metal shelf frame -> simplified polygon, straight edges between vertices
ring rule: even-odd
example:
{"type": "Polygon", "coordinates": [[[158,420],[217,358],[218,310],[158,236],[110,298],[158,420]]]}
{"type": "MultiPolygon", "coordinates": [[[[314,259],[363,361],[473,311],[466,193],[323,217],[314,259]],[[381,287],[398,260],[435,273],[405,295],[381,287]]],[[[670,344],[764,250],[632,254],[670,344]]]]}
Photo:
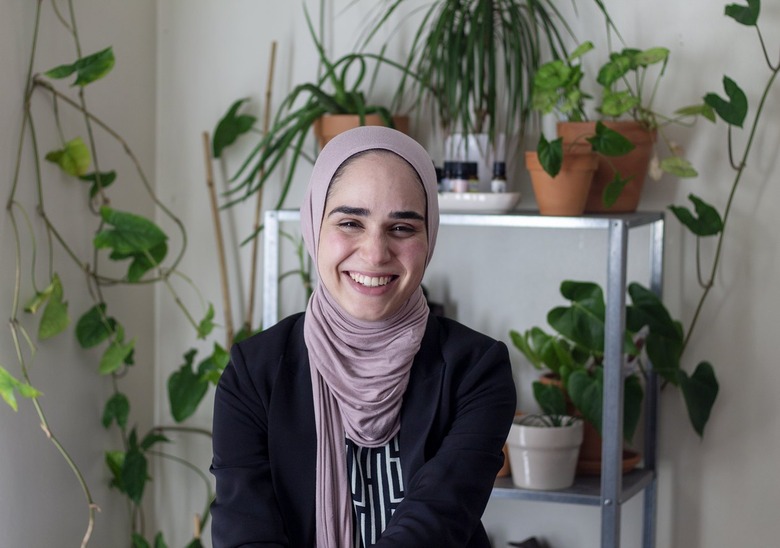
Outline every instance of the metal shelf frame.
{"type": "MultiPolygon", "coordinates": [[[[510,214],[454,213],[441,213],[440,225],[487,227],[598,230],[607,232],[605,345],[604,368],[602,472],[600,477],[578,478],[571,488],[558,491],[534,491],[515,488],[509,478],[498,478],[491,495],[495,498],[551,502],[598,506],[601,510],[601,548],[615,548],[620,546],[621,505],[640,492],[644,495],[642,548],[653,548],[655,544],[657,490],[656,467],[656,446],[659,382],[651,367],[648,373],[644,403],[645,409],[643,467],[622,475],[623,388],[622,335],[625,329],[626,279],[630,228],[650,226],[650,289],[660,297],[663,279],[664,214],[660,212],[640,212],[624,214],[571,217],[542,216],[535,212],[514,212],[510,214]]],[[[280,232],[281,223],[300,221],[299,210],[272,210],[265,213],[264,224],[263,325],[272,325],[278,321],[278,291],[280,232]]]]}

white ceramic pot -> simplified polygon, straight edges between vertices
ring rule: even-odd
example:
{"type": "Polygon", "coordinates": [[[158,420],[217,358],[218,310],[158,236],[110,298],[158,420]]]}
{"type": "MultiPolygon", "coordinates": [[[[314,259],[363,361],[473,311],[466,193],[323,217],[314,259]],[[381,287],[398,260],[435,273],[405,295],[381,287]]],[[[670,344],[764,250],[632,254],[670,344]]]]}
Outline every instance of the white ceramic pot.
{"type": "Polygon", "coordinates": [[[539,490],[551,490],[568,488],[573,484],[580,446],[583,439],[583,424],[581,420],[575,420],[571,425],[558,427],[544,426],[535,426],[519,424],[523,417],[518,417],[512,425],[507,441],[513,483],[520,488],[539,490]]]}

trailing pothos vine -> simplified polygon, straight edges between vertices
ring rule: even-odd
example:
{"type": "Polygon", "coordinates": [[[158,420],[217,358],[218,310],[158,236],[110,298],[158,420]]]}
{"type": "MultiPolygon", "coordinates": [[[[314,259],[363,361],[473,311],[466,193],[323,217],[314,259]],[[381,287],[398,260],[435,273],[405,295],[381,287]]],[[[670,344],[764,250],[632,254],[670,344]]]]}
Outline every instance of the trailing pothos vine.
{"type": "MultiPolygon", "coordinates": [[[[111,46],[96,52],[82,52],[72,0],[67,0],[65,14],[54,1],[49,6],[74,44],[73,62],[37,73],[36,55],[42,14],[49,5],[38,0],[23,105],[23,117],[12,183],[5,210],[16,239],[14,291],[9,324],[16,356],[0,355],[0,396],[14,411],[18,409],[17,396],[31,400],[45,435],[68,464],[83,491],[87,517],[81,546],[89,544],[99,507],[80,468],[49,424],[44,398],[30,372],[37,344],[56,345],[57,338],[74,334],[81,348],[102,350],[96,370],[109,382],[113,392],[103,406],[102,425],[117,432],[120,443],[104,452],[112,487],[128,499],[131,544],[135,548],[166,546],[162,531],[148,537],[142,503],[147,489],[151,457],[179,462],[204,482],[203,508],[196,515],[196,527],[188,548],[201,547],[200,530],[206,522],[213,495],[209,478],[198,468],[170,452],[172,432],[211,436],[210,431],[181,425],[157,425],[144,432],[132,425],[132,404],[122,389],[123,379],[132,372],[137,341],[126,329],[120,315],[104,292],[105,288],[160,284],[165,287],[199,340],[210,336],[215,326],[213,306],[205,302],[190,279],[178,268],[187,246],[187,232],[182,222],[161,200],[128,143],[88,107],[84,90],[109,75],[116,61],[111,46]],[[83,215],[92,217],[94,229],[83,237],[91,241],[89,256],[80,256],[81,242],[70,239],[50,214],[48,196],[53,188],[62,193],[64,181],[82,182],[70,190],[84,195],[83,215]],[[138,179],[153,205],[176,226],[181,244],[177,250],[169,249],[169,237],[154,221],[111,202],[111,188],[138,179]],[[35,120],[41,95],[51,106],[59,147],[42,153],[35,120]],[[113,142],[125,151],[137,171],[132,178],[100,164],[98,150],[113,142]],[[82,272],[90,302],[67,302],[68,291],[57,272],[74,267],[82,272]],[[41,282],[35,265],[42,244],[36,237],[35,227],[44,229],[48,278],[41,282]],[[182,287],[199,295],[202,311],[196,315],[185,305],[180,293],[182,287]],[[64,127],[61,112],[67,109],[79,113],[80,127],[64,127]],[[44,183],[43,162],[55,164],[63,175],[44,183]],[[31,157],[34,167],[34,181],[21,180],[21,165],[31,157]],[[35,185],[34,204],[25,203],[19,188],[27,184],[35,185]],[[61,81],[73,78],[70,89],[61,81]],[[116,277],[119,264],[126,271],[116,277]],[[37,321],[37,334],[29,325],[37,321]],[[17,368],[8,365],[15,359],[17,368]]],[[[171,415],[178,424],[191,416],[228,361],[226,346],[214,342],[212,354],[196,364],[196,349],[185,351],[182,364],[167,381],[171,415]]],[[[248,332],[247,328],[234,337],[238,338],[248,332]]]]}

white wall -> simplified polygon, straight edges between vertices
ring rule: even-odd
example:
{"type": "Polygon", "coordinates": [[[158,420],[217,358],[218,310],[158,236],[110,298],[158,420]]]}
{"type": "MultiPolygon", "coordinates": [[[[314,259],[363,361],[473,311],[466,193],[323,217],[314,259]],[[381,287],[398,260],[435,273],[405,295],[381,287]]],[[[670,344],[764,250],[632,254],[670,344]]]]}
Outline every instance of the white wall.
{"type": "MultiPolygon", "coordinates": [[[[109,478],[104,463],[104,451],[121,448],[119,437],[100,426],[103,405],[111,393],[110,380],[97,374],[99,353],[79,349],[71,328],[53,341],[39,344],[36,356],[28,362],[33,384],[45,394],[40,400],[51,428],[84,473],[95,502],[101,507],[90,546],[126,546],[129,536],[127,510],[123,499],[108,487],[109,478]]],[[[0,400],[0,547],[79,546],[87,525],[86,501],[73,474],[40,429],[34,407],[23,399],[16,414],[0,400]]],[[[93,111],[125,137],[151,176],[154,172],[155,112],[155,3],[151,1],[81,0],[74,2],[84,53],[91,53],[113,44],[118,64],[107,78],[88,87],[85,95],[93,111]]],[[[15,246],[12,227],[5,206],[10,193],[22,119],[23,94],[37,2],[1,1],[0,6],[0,71],[3,75],[0,109],[3,123],[0,129],[0,172],[3,206],[0,222],[0,298],[4,319],[10,318],[15,272],[15,246]]],[[[136,368],[119,384],[135,404],[130,419],[142,429],[152,425],[153,347],[153,292],[144,287],[124,294],[107,289],[110,310],[124,321],[129,336],[137,337],[136,368]]],[[[66,238],[77,243],[74,250],[91,263],[90,243],[97,223],[85,205],[85,185],[61,176],[49,163],[42,166],[47,196],[46,209],[66,238]]],[[[122,149],[96,129],[102,169],[115,169],[120,176],[111,195],[119,206],[149,216],[154,214],[122,149]]],[[[49,3],[44,1],[36,73],[76,60],[75,48],[53,14],[49,3]]],[[[47,286],[48,266],[47,241],[35,211],[35,180],[28,131],[17,197],[33,220],[38,240],[37,286],[47,286]]],[[[92,304],[84,286],[84,275],[67,258],[61,247],[55,245],[54,253],[63,283],[72,323],[92,304]]],[[[43,153],[60,147],[47,96],[39,91],[33,99],[38,143],[43,153]]],[[[10,332],[5,321],[0,334],[0,364],[16,376],[20,376],[10,332]]],[[[66,138],[79,134],[87,138],[80,118],[62,106],[66,138]]],[[[33,294],[28,274],[31,255],[27,252],[23,263],[22,299],[25,303],[33,294]]],[[[22,322],[34,336],[39,318],[30,319],[21,313],[22,322]]],[[[23,218],[16,210],[25,247],[30,242],[23,218]]],[[[67,3],[56,3],[67,12],[67,3]]],[[[59,87],[68,90],[70,80],[59,87]]]]}

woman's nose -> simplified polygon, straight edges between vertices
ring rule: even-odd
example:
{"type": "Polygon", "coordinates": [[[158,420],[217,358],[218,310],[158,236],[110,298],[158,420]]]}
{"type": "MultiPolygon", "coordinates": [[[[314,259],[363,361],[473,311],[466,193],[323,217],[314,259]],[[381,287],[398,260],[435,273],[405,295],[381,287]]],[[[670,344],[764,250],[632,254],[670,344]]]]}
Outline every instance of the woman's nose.
{"type": "Polygon", "coordinates": [[[371,233],[367,234],[361,247],[361,252],[364,258],[368,263],[377,265],[382,264],[389,260],[391,255],[390,244],[388,235],[381,231],[371,233]]]}

